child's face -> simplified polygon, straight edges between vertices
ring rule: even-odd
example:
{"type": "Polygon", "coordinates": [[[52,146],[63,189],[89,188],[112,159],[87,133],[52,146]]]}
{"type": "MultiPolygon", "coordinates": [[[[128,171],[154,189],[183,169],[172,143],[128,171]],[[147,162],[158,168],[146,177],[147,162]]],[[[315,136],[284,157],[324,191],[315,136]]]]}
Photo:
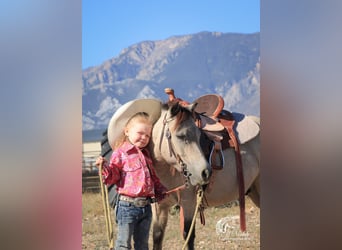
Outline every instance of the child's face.
{"type": "Polygon", "coordinates": [[[152,130],[152,126],[148,124],[140,122],[136,122],[138,123],[131,124],[128,128],[125,129],[125,134],[128,138],[131,143],[136,146],[140,148],[146,147],[149,142],[152,130]]]}

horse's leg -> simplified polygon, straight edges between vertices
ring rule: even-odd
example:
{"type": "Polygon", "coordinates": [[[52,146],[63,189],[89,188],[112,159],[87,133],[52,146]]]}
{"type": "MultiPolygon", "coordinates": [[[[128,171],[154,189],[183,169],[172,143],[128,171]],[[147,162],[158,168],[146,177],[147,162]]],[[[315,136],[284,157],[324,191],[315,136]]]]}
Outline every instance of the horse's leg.
{"type": "Polygon", "coordinates": [[[260,176],[259,174],[258,176],[253,183],[250,188],[248,192],[248,195],[256,206],[259,208],[260,208],[260,176]]]}
{"type": "MultiPolygon", "coordinates": [[[[190,231],[194,215],[196,203],[196,195],[194,195],[194,190],[187,190],[184,194],[183,199],[181,205],[180,215],[181,217],[181,226],[183,226],[182,230],[183,232],[183,236],[184,240],[186,240],[190,231]]],[[[189,250],[193,250],[194,248],[195,232],[195,225],[194,225],[188,241],[187,246],[189,250]]]]}
{"type": "Polygon", "coordinates": [[[153,233],[153,249],[156,250],[162,250],[162,246],[166,228],[168,220],[168,216],[169,206],[166,204],[161,203],[163,204],[153,204],[152,208],[153,212],[153,219],[152,223],[153,233]]]}
{"type": "MultiPolygon", "coordinates": [[[[193,217],[189,218],[184,218],[184,226],[183,237],[185,241],[187,239],[191,226],[193,217]]],[[[190,236],[189,240],[187,244],[188,250],[192,250],[194,249],[195,231],[195,226],[194,226],[190,236]]]]}

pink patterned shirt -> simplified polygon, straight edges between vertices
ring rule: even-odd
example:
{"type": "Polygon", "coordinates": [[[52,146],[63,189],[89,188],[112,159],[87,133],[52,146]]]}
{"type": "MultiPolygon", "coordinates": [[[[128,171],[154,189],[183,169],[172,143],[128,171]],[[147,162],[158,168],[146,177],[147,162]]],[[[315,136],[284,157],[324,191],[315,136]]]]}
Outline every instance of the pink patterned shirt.
{"type": "Polygon", "coordinates": [[[157,197],[157,199],[168,190],[163,186],[158,178],[152,165],[152,160],[147,149],[141,149],[126,141],[122,146],[115,150],[112,154],[109,165],[104,164],[102,172],[104,179],[104,183],[108,185],[116,184],[118,193],[132,197],[157,197]]]}

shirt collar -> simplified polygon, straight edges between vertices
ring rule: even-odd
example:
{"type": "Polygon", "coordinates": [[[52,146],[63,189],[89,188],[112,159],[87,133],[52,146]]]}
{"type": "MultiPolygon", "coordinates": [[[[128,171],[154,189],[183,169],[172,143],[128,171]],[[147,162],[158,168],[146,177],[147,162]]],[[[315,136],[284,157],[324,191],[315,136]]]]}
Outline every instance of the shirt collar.
{"type": "Polygon", "coordinates": [[[125,142],[121,145],[121,149],[126,152],[134,148],[138,148],[132,144],[131,143],[126,141],[127,142],[125,142]]]}
{"type": "Polygon", "coordinates": [[[131,150],[141,151],[143,152],[148,151],[144,148],[139,148],[134,145],[131,143],[127,141],[126,141],[122,144],[121,148],[123,151],[128,152],[131,150]]]}

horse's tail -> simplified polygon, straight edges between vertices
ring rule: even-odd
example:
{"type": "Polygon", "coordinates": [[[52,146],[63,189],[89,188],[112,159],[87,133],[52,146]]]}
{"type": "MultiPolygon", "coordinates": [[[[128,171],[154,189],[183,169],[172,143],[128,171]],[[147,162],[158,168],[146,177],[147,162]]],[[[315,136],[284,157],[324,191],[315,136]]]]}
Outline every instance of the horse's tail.
{"type": "MultiPolygon", "coordinates": [[[[105,159],[109,162],[112,151],[112,149],[108,141],[108,139],[107,128],[104,132],[103,130],[102,137],[103,135],[101,142],[101,156],[107,158],[105,159]]],[[[116,191],[115,185],[110,185],[112,186],[108,186],[108,197],[109,203],[112,208],[115,208],[117,197],[118,195],[116,191]]]]}
{"type": "Polygon", "coordinates": [[[101,156],[106,158],[107,160],[108,161],[109,161],[112,151],[111,147],[108,141],[108,139],[107,128],[104,132],[103,130],[101,144],[101,156]]]}

